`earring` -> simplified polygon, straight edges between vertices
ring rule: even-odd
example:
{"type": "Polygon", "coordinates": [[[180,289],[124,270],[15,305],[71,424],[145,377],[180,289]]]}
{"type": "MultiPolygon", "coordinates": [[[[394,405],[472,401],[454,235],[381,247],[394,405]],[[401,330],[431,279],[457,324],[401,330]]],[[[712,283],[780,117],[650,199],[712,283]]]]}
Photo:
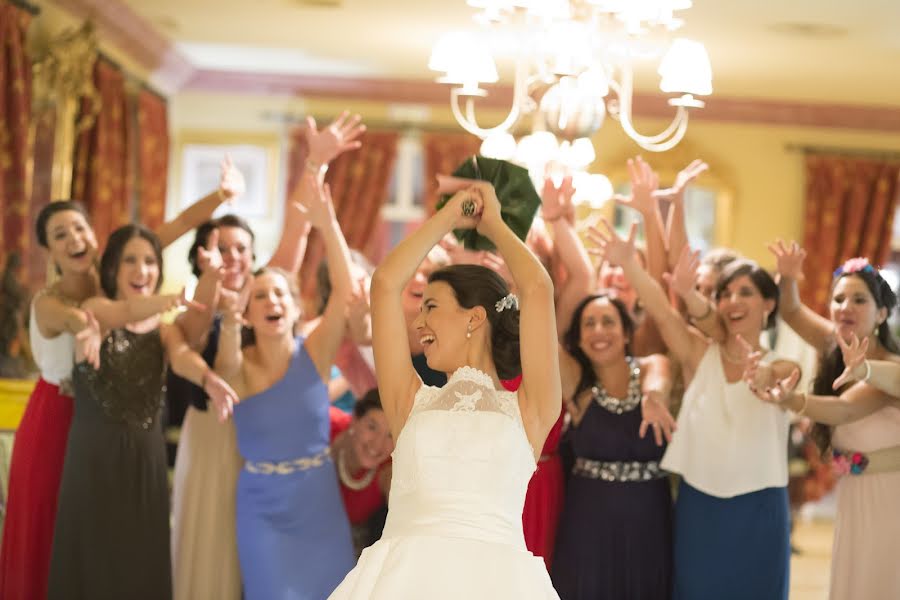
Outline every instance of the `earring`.
{"type": "Polygon", "coordinates": [[[471,324],[470,323],[467,327],[467,331],[466,336],[467,339],[470,339],[472,334],[471,324]]]}

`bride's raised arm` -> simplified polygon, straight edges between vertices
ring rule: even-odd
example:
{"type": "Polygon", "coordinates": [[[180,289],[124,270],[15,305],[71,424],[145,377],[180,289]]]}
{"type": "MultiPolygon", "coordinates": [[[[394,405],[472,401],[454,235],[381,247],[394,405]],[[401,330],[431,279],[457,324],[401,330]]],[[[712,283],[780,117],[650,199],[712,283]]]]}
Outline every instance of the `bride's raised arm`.
{"type": "Polygon", "coordinates": [[[467,189],[455,194],[443,209],[439,211],[397,246],[383,261],[373,274],[370,291],[371,303],[373,347],[378,387],[384,411],[395,439],[409,414],[414,396],[422,383],[413,367],[401,297],[403,288],[431,249],[452,229],[473,228],[477,222],[475,216],[463,216],[462,203],[472,194],[467,189]]]}
{"type": "Polygon", "coordinates": [[[558,341],[553,294],[553,285],[548,273],[538,259],[501,219],[499,202],[493,187],[487,183],[477,183],[471,188],[479,193],[483,204],[477,231],[492,241],[505,262],[512,276],[518,295],[520,315],[520,340],[522,372],[522,385],[519,392],[524,409],[523,418],[537,417],[541,424],[540,428],[545,434],[559,417],[562,397],[558,356],[558,341]]]}

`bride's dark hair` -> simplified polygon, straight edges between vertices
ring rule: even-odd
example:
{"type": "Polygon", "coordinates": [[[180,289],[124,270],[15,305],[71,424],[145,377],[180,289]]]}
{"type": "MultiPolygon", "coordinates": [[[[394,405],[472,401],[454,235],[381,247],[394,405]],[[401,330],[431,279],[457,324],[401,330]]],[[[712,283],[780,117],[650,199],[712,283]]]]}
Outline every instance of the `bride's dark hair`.
{"type": "Polygon", "coordinates": [[[428,278],[429,283],[440,281],[449,285],[453,291],[457,301],[462,307],[468,309],[481,306],[485,309],[491,329],[491,353],[500,380],[510,380],[521,374],[521,364],[519,340],[519,309],[511,307],[498,312],[495,304],[510,293],[509,287],[502,277],[488,268],[478,265],[452,265],[434,271],[428,278]]]}

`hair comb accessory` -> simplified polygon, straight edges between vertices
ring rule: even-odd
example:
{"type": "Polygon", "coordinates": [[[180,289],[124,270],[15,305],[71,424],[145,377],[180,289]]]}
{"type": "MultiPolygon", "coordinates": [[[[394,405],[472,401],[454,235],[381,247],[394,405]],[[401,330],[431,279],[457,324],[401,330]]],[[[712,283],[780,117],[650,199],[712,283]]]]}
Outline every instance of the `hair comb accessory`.
{"type": "Polygon", "coordinates": [[[506,309],[513,309],[518,310],[519,306],[518,302],[518,298],[512,293],[510,293],[504,297],[496,302],[495,307],[497,312],[501,312],[506,309]]]}
{"type": "Polygon", "coordinates": [[[839,277],[843,275],[851,274],[859,272],[877,273],[876,269],[870,264],[868,259],[864,257],[855,257],[847,260],[844,264],[834,271],[834,277],[839,277]]]}

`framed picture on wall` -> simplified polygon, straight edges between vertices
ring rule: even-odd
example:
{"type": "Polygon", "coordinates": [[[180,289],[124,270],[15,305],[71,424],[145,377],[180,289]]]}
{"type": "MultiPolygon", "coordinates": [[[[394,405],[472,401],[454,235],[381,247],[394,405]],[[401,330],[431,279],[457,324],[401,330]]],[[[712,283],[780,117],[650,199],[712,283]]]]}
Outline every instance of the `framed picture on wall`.
{"type": "Polygon", "coordinates": [[[179,158],[174,189],[179,190],[176,211],[183,210],[218,187],[220,179],[222,162],[227,155],[244,176],[246,187],[245,193],[235,200],[233,204],[220,207],[216,214],[233,213],[249,220],[272,218],[278,183],[279,156],[279,141],[277,136],[244,135],[238,132],[217,133],[211,132],[195,132],[180,135],[178,154],[179,158]]]}

